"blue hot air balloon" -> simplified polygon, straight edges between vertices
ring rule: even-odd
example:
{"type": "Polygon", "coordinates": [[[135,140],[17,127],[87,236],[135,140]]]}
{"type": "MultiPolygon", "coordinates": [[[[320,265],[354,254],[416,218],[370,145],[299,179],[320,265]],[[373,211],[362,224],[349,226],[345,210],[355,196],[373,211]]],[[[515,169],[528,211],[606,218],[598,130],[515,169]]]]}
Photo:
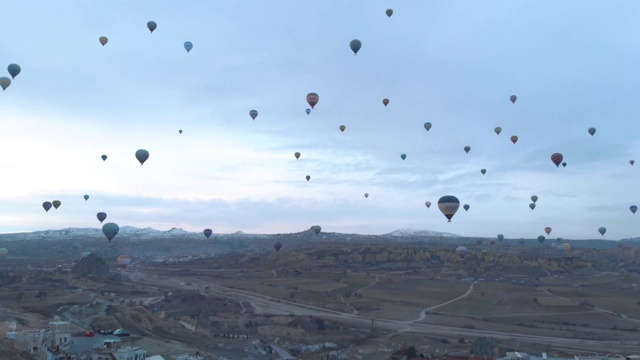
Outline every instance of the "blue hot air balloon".
{"type": "Polygon", "coordinates": [[[9,65],[8,66],[8,71],[11,76],[14,79],[21,71],[21,67],[17,64],[13,64],[13,63],[9,65]]]}
{"type": "Polygon", "coordinates": [[[188,53],[193,49],[193,44],[189,41],[188,41],[184,43],[184,47],[188,53]]]}
{"type": "Polygon", "coordinates": [[[309,115],[311,111],[311,109],[307,108],[305,111],[307,115],[309,115]]]}

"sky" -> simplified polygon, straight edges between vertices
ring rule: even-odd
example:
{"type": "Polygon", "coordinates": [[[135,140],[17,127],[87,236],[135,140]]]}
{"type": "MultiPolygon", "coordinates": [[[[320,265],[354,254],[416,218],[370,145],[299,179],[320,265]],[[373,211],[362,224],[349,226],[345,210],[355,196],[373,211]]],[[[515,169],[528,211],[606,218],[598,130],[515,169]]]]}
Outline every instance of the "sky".
{"type": "Polygon", "coordinates": [[[319,225],[327,232],[382,234],[401,228],[442,231],[468,236],[535,238],[551,226],[550,238],[615,240],[640,236],[640,213],[633,215],[628,206],[640,203],[640,135],[638,91],[640,87],[640,39],[637,35],[638,1],[522,0],[518,1],[328,0],[311,2],[275,0],[216,1],[28,0],[3,4],[4,17],[0,25],[0,76],[9,76],[5,66],[16,62],[23,70],[0,97],[0,233],[101,226],[95,213],[107,212],[107,222],[166,230],[177,226],[189,231],[288,233],[319,225]],[[470,211],[459,210],[450,223],[438,209],[438,198],[454,194],[470,211]],[[306,93],[317,92],[321,100],[307,116],[306,93]],[[552,153],[562,153],[568,166],[557,168],[549,159],[552,153]],[[141,166],[134,155],[137,149],[148,149],[150,158],[141,166]],[[41,203],[60,199],[62,207],[45,212],[41,203]],[[361,39],[362,49],[355,56],[348,46],[352,39],[361,39]],[[531,194],[539,197],[535,211],[529,208],[531,194]],[[152,34],[145,25],[151,19],[158,25],[152,34]],[[194,43],[190,54],[182,47],[185,40],[194,43]],[[254,121],[248,114],[253,108],[260,113],[254,121]],[[99,44],[99,36],[108,36],[106,47],[99,44]],[[608,229],[602,238],[597,230],[601,225],[608,229]],[[589,126],[598,129],[594,137],[587,133],[589,126]],[[509,139],[512,134],[520,138],[515,146],[509,139]],[[515,94],[519,98],[513,105],[508,98],[515,94]],[[433,123],[427,133],[424,122],[433,123]]]}

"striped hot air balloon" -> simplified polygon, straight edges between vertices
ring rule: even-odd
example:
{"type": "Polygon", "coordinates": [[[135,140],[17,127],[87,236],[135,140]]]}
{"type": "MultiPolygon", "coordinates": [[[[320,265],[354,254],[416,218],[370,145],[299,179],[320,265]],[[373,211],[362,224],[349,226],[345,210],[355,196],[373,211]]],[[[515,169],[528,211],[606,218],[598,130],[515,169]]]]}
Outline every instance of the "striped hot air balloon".
{"type": "Polygon", "coordinates": [[[551,156],[551,160],[558,168],[562,162],[563,158],[563,155],[560,153],[553,153],[551,156]]]}
{"type": "Polygon", "coordinates": [[[440,198],[438,202],[438,206],[440,210],[445,216],[450,223],[452,218],[460,207],[460,202],[458,198],[451,195],[447,195],[440,198]]]}

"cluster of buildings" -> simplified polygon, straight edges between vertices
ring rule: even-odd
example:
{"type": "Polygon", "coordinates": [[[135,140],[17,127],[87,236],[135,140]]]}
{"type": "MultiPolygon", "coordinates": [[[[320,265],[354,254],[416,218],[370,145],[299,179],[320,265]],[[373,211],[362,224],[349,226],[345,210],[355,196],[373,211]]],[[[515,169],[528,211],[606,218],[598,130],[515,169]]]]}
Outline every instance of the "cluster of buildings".
{"type": "MultiPolygon", "coordinates": [[[[626,356],[614,354],[584,355],[575,355],[571,357],[553,357],[544,352],[539,356],[531,355],[521,352],[506,352],[505,357],[488,357],[469,355],[446,355],[435,358],[429,358],[432,360],[640,360],[640,355],[628,355],[626,356]]],[[[408,355],[408,349],[403,349],[395,351],[390,357],[389,360],[421,360],[427,357],[414,357],[410,358],[408,355]]]]}

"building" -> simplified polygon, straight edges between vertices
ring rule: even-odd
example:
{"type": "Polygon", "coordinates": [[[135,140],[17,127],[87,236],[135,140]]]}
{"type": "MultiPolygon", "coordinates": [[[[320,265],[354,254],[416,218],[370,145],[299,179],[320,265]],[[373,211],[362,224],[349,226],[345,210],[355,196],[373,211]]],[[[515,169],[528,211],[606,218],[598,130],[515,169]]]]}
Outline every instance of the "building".
{"type": "Polygon", "coordinates": [[[146,351],[144,348],[136,346],[120,346],[118,340],[105,340],[103,343],[103,348],[94,351],[84,357],[87,360],[143,360],[148,359],[146,351]]]}
{"type": "Polygon", "coordinates": [[[49,328],[51,332],[51,344],[50,344],[52,348],[62,347],[63,348],[69,346],[71,343],[71,338],[70,323],[66,321],[54,321],[49,323],[49,328]]]}
{"type": "Polygon", "coordinates": [[[17,348],[25,350],[33,354],[39,354],[42,349],[44,343],[45,335],[45,330],[40,330],[27,329],[18,331],[8,332],[6,335],[7,338],[12,340],[17,348]]]}

